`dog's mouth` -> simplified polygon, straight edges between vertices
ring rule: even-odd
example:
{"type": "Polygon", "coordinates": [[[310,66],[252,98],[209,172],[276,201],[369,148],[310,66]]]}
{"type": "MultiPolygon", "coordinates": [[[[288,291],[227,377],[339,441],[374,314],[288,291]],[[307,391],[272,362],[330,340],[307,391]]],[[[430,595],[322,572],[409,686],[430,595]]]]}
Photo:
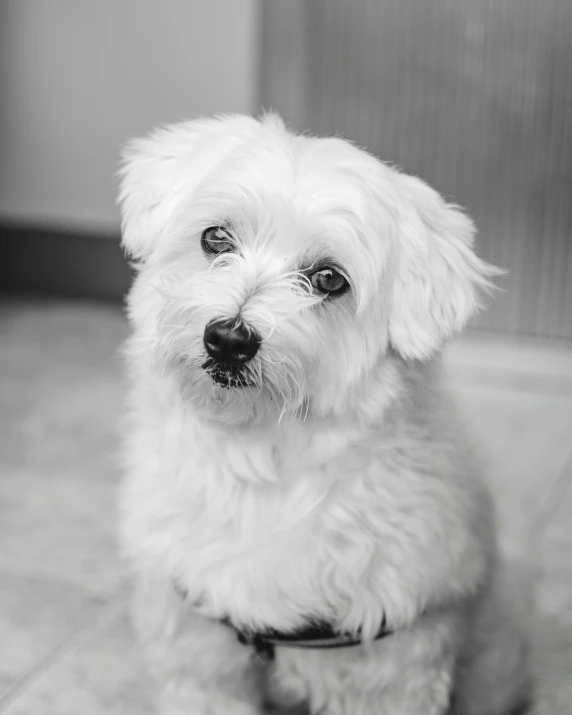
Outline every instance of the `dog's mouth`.
{"type": "Polygon", "coordinates": [[[240,367],[228,365],[223,365],[209,358],[202,366],[205,371],[212,381],[218,385],[225,388],[237,388],[241,389],[255,386],[254,384],[240,367]]]}

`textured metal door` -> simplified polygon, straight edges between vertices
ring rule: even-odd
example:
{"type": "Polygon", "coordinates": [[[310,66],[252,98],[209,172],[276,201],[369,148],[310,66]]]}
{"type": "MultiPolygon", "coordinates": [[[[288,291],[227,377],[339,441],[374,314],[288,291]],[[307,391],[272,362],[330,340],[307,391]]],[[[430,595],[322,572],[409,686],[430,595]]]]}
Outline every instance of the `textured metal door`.
{"type": "Polygon", "coordinates": [[[276,0],[264,3],[263,44],[263,104],[281,112],[293,125],[319,133],[343,133],[388,161],[422,177],[469,210],[480,228],[479,252],[488,260],[509,270],[509,276],[501,282],[505,291],[474,325],[485,329],[572,339],[572,0],[276,0]]]}

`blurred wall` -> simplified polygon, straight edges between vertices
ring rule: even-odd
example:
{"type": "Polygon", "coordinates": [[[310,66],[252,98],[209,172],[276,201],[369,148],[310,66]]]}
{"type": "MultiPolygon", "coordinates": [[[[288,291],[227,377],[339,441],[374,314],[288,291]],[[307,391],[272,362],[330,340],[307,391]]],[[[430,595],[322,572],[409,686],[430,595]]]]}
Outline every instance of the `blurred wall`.
{"type": "Polygon", "coordinates": [[[0,13],[0,217],[29,223],[76,226],[111,234],[116,233],[118,218],[115,202],[116,184],[114,179],[120,145],[131,135],[147,131],[156,124],[194,116],[229,111],[252,112],[257,105],[258,0],[1,0],[0,13]]]}
{"type": "Polygon", "coordinates": [[[479,226],[478,251],[487,260],[508,270],[508,275],[498,283],[505,291],[495,296],[491,309],[478,316],[474,327],[572,340],[572,0],[314,0],[265,0],[263,24],[262,102],[279,110],[293,125],[320,134],[342,133],[383,158],[421,177],[467,208],[479,226]]]}

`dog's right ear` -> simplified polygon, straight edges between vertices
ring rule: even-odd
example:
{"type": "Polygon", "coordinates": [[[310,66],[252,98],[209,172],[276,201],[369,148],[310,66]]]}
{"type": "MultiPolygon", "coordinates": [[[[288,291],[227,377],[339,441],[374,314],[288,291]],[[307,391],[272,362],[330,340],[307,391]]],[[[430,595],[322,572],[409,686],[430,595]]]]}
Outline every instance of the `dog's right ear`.
{"type": "Polygon", "coordinates": [[[399,181],[403,194],[403,211],[398,244],[398,255],[389,322],[389,337],[393,348],[406,359],[426,360],[435,354],[447,339],[462,329],[468,320],[481,307],[481,297],[494,291],[493,278],[503,274],[502,270],[488,264],[477,256],[473,249],[475,227],[472,222],[457,206],[449,204],[434,190],[417,178],[400,173],[399,181]]]}
{"type": "Polygon", "coordinates": [[[170,218],[185,201],[189,201],[196,186],[234,147],[247,140],[260,126],[254,118],[241,115],[228,115],[211,119],[187,121],[155,130],[147,137],[131,140],[123,150],[120,175],[119,202],[121,213],[122,245],[132,258],[144,262],[149,256],[170,218]]]}

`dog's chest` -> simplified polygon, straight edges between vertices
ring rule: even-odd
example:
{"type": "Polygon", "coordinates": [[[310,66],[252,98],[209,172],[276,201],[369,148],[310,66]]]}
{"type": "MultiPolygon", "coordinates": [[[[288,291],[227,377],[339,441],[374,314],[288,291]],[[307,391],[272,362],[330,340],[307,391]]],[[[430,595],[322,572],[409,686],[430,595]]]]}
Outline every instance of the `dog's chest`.
{"type": "MultiPolygon", "coordinates": [[[[132,480],[140,497],[144,493],[146,502],[131,510],[131,541],[140,547],[142,557],[177,581],[200,610],[212,617],[230,616],[241,623],[279,627],[295,626],[302,613],[329,615],[340,595],[331,588],[331,580],[358,582],[360,559],[351,559],[360,551],[371,554],[374,537],[362,526],[358,505],[364,498],[357,493],[367,470],[367,459],[351,452],[338,453],[332,460],[302,458],[283,467],[278,475],[273,450],[252,449],[249,453],[214,454],[199,448],[171,462],[169,473],[159,474],[153,470],[132,480]],[[354,498],[348,499],[348,484],[353,479],[354,498]]],[[[131,505],[139,500],[128,497],[131,505]]]]}

